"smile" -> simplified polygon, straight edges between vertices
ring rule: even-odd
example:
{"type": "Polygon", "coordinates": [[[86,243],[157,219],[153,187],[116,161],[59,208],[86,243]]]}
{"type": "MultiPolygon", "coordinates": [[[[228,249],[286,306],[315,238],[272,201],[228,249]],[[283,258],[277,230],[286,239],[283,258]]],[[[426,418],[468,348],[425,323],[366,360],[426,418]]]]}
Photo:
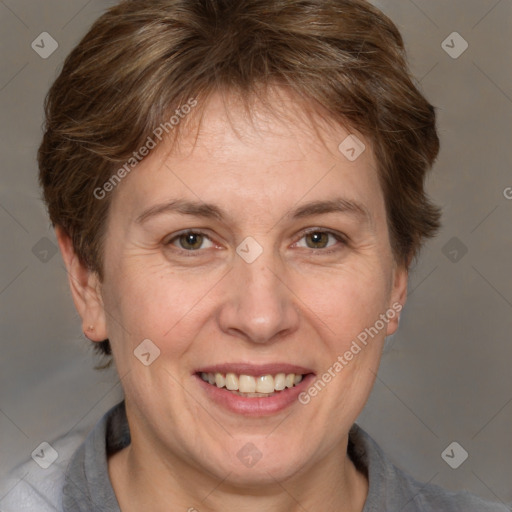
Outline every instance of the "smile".
{"type": "Polygon", "coordinates": [[[237,374],[230,372],[225,374],[217,372],[213,373],[202,372],[200,375],[202,380],[221,389],[226,389],[240,396],[251,397],[269,397],[288,388],[291,388],[299,384],[303,378],[303,374],[287,373],[278,373],[274,375],[269,374],[265,375],[257,376],[241,374],[237,374]]]}
{"type": "Polygon", "coordinates": [[[276,414],[298,403],[298,396],[315,380],[315,373],[309,368],[285,363],[275,363],[259,365],[243,363],[228,363],[195,369],[194,376],[198,385],[208,400],[225,410],[238,415],[249,416],[262,416],[276,414]]]}

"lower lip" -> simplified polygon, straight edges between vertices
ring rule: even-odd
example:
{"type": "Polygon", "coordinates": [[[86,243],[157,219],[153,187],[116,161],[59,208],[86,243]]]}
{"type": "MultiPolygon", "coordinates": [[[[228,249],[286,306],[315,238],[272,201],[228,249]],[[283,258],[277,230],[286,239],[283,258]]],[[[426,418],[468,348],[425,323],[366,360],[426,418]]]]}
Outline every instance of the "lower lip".
{"type": "Polygon", "coordinates": [[[297,401],[300,393],[306,390],[315,377],[314,374],[309,374],[303,377],[302,381],[298,384],[291,388],[286,389],[268,397],[244,397],[235,394],[225,388],[219,388],[204,381],[198,374],[194,376],[209,398],[217,404],[234,413],[246,416],[261,416],[275,414],[284,410],[297,401]]]}

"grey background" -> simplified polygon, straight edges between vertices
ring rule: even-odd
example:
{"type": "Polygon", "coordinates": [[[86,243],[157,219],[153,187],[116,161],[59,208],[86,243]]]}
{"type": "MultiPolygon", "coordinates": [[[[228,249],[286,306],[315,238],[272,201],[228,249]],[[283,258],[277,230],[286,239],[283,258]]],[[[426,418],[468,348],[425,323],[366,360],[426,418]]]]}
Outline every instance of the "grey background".
{"type": "MultiPolygon", "coordinates": [[[[512,188],[511,128],[512,124],[512,0],[383,0],[375,1],[398,25],[407,43],[412,71],[425,94],[438,109],[442,150],[428,185],[432,198],[444,208],[444,228],[438,237],[428,244],[410,276],[410,294],[398,334],[389,340],[374,391],[359,421],[397,463],[419,479],[454,489],[465,488],[490,499],[512,502],[512,344],[512,274],[511,270],[512,221],[512,188]],[[440,454],[454,440],[468,451],[470,457],[456,470],[449,468],[440,454]],[[455,60],[440,45],[455,30],[470,44],[467,50],[455,60]]],[[[69,51],[102,10],[114,2],[75,0],[0,0],[0,86],[1,130],[0,233],[0,477],[17,462],[29,459],[32,451],[40,444],[76,428],[90,428],[108,408],[123,396],[114,371],[95,372],[91,349],[81,333],[59,254],[52,254],[48,240],[56,243],[37,188],[35,154],[41,135],[43,97],[69,51]],[[30,46],[42,31],[49,32],[60,45],[53,55],[43,60],[30,46]]]]}

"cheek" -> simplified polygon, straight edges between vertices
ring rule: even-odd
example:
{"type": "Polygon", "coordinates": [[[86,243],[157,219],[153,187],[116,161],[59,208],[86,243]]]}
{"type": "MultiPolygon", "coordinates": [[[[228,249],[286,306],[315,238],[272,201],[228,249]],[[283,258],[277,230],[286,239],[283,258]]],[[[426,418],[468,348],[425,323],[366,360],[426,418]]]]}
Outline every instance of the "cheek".
{"type": "Polygon", "coordinates": [[[150,339],[157,345],[161,352],[171,352],[175,355],[186,350],[195,333],[199,328],[203,318],[207,316],[206,310],[210,307],[211,301],[210,295],[213,285],[223,277],[219,272],[199,275],[172,270],[164,262],[149,266],[147,261],[138,261],[134,261],[120,266],[105,303],[105,309],[113,312],[109,321],[114,338],[124,339],[123,348],[130,344],[130,352],[144,339],[150,339]]]}
{"type": "Polygon", "coordinates": [[[376,265],[375,268],[361,267],[346,268],[321,280],[310,279],[305,282],[299,295],[306,306],[305,311],[310,310],[317,325],[323,324],[325,333],[332,342],[338,344],[340,350],[346,344],[357,337],[361,332],[375,324],[381,314],[385,313],[388,307],[390,288],[384,269],[376,265]]]}

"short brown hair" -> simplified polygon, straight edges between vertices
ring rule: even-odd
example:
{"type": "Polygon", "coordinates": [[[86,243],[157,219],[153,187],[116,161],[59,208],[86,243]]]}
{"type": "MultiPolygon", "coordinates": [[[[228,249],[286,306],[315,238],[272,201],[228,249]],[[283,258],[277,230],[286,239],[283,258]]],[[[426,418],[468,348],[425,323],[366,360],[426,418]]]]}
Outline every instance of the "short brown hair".
{"type": "MultiPolygon", "coordinates": [[[[230,90],[249,100],[264,86],[283,85],[330,114],[331,119],[356,129],[372,142],[385,199],[392,247],[396,261],[407,266],[416,255],[424,239],[433,235],[439,227],[440,211],[429,201],[424,189],[426,172],[431,168],[439,150],[435,111],[413,83],[407,65],[402,37],[393,22],[375,7],[363,0],[124,0],[102,15],[66,59],[62,70],[49,92],[45,103],[46,125],[38,156],[41,183],[52,223],[62,227],[72,239],[74,248],[80,260],[103,279],[101,250],[110,198],[96,199],[94,192],[111,178],[114,171],[129,158],[174,111],[194,98],[205,99],[215,90],[230,90]]],[[[111,354],[107,340],[99,345],[100,352],[111,354]]],[[[171,134],[176,137],[181,129],[178,124],[171,134]]]]}

